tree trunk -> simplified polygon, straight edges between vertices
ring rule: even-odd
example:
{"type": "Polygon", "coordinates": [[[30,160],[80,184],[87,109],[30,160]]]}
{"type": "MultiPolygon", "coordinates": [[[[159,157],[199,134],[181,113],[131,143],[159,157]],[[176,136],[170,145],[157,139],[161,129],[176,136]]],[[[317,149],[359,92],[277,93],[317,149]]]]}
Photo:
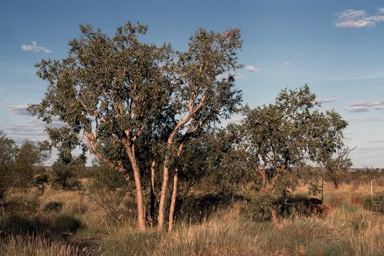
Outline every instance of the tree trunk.
{"type": "Polygon", "coordinates": [[[262,177],[262,190],[266,190],[266,184],[267,186],[266,181],[266,175],[265,168],[261,169],[260,171],[260,169],[258,170],[262,177]]]}
{"type": "Polygon", "coordinates": [[[150,214],[151,222],[152,226],[154,224],[155,214],[155,203],[156,199],[155,192],[155,170],[156,162],[157,161],[153,160],[151,166],[151,186],[150,197],[151,195],[150,202],[150,214]]]}
{"type": "Polygon", "coordinates": [[[126,147],[129,159],[131,163],[133,171],[136,190],[136,195],[137,213],[138,227],[140,231],[145,231],[146,227],[145,226],[145,210],[143,196],[143,192],[141,182],[140,168],[136,160],[136,158],[134,152],[134,147],[130,147],[129,145],[126,145],[126,147]]]}
{"type": "Polygon", "coordinates": [[[138,222],[138,226],[139,230],[144,231],[146,227],[145,226],[145,212],[143,198],[143,192],[141,184],[140,170],[138,165],[136,164],[132,164],[133,171],[134,173],[134,177],[136,189],[136,202],[137,206],[138,222]]]}
{"type": "Polygon", "coordinates": [[[158,231],[163,231],[164,222],[165,218],[165,211],[166,195],[169,177],[169,156],[166,156],[165,158],[163,172],[163,178],[160,195],[159,209],[158,218],[158,231]]]}
{"type": "Polygon", "coordinates": [[[276,225],[279,223],[277,215],[276,209],[272,208],[271,210],[272,222],[276,225]]]}
{"type": "MultiPolygon", "coordinates": [[[[173,226],[174,215],[176,203],[177,195],[178,177],[178,169],[176,166],[174,176],[173,188],[172,192],[170,209],[169,216],[169,222],[168,231],[171,231],[173,226]]],[[[179,146],[177,155],[178,159],[180,159],[183,148],[185,141],[183,141],[179,146]]]]}
{"type": "Polygon", "coordinates": [[[168,231],[171,231],[173,227],[174,214],[175,210],[177,195],[178,174],[178,169],[176,168],[173,181],[173,187],[171,201],[169,216],[168,231]]]}

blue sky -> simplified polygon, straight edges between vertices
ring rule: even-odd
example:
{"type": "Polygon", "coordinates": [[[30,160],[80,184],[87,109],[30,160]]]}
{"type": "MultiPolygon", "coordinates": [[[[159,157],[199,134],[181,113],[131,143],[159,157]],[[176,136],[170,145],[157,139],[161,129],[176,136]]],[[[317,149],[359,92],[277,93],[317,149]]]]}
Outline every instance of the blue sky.
{"type": "Polygon", "coordinates": [[[295,89],[307,83],[325,109],[335,109],[350,124],[345,133],[345,145],[355,149],[350,155],[355,167],[384,167],[384,2],[379,1],[289,0],[188,0],[126,1],[72,0],[61,1],[57,0],[3,0],[0,12],[0,127],[7,135],[19,143],[26,139],[41,140],[45,138],[42,123],[29,115],[25,110],[27,104],[40,102],[46,89],[46,83],[36,76],[34,64],[43,59],[61,59],[67,56],[68,40],[79,37],[79,24],[91,24],[112,36],[117,26],[124,25],[128,20],[149,26],[148,34],[141,39],[158,44],[169,42],[176,50],[185,50],[190,36],[200,27],[223,32],[229,28],[240,27],[244,42],[242,50],[239,54],[239,62],[246,66],[238,72],[237,86],[244,92],[244,102],[253,107],[273,102],[277,94],[284,88],[295,89]]]}

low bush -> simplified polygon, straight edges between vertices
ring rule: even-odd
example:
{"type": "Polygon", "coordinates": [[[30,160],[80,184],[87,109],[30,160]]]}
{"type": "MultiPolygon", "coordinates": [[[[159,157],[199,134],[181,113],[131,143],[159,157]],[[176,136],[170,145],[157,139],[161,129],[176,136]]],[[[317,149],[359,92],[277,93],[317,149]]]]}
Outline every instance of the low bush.
{"type": "Polygon", "coordinates": [[[373,196],[367,196],[363,197],[362,202],[364,208],[375,212],[384,214],[384,193],[380,193],[373,196]]]}

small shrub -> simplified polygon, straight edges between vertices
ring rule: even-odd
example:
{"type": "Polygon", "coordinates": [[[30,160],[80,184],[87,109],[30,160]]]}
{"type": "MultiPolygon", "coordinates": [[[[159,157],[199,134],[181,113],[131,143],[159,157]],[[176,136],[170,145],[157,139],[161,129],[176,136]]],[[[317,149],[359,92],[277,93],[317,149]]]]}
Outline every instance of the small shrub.
{"type": "Polygon", "coordinates": [[[71,216],[65,215],[59,215],[55,220],[53,224],[53,227],[56,233],[73,232],[75,232],[83,226],[80,220],[71,216]]]}
{"type": "Polygon", "coordinates": [[[44,168],[39,168],[36,172],[36,173],[33,179],[33,186],[35,186],[41,193],[41,195],[43,195],[46,189],[49,182],[49,175],[45,170],[44,168]]]}
{"type": "Polygon", "coordinates": [[[363,207],[368,210],[384,214],[384,193],[379,193],[381,194],[374,195],[373,197],[369,196],[364,197],[362,200],[363,207]]]}
{"type": "Polygon", "coordinates": [[[58,212],[62,210],[63,206],[64,205],[60,202],[50,202],[46,204],[43,210],[45,212],[58,212]]]}
{"type": "Polygon", "coordinates": [[[121,221],[129,216],[129,213],[127,209],[130,209],[130,207],[125,207],[124,200],[127,196],[131,190],[128,186],[123,173],[117,172],[103,165],[93,168],[92,178],[92,184],[90,188],[90,196],[93,201],[101,208],[106,212],[108,219],[115,222],[117,221],[121,221]]]}
{"type": "Polygon", "coordinates": [[[0,230],[2,231],[1,235],[6,236],[4,237],[11,235],[27,235],[38,234],[43,232],[48,229],[48,223],[44,222],[42,219],[36,218],[31,218],[27,216],[23,216],[19,215],[14,215],[8,216],[6,217],[1,219],[0,226],[0,230]]]}
{"type": "Polygon", "coordinates": [[[20,196],[15,196],[6,201],[6,202],[2,203],[3,213],[8,216],[13,215],[28,216],[33,215],[36,213],[39,206],[39,203],[37,198],[28,198],[20,196]]]}

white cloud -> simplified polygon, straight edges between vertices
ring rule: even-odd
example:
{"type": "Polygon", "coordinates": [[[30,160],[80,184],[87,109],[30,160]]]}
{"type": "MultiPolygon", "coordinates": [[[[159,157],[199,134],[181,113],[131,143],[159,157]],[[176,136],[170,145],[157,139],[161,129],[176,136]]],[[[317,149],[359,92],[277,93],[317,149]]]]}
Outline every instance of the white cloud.
{"type": "Polygon", "coordinates": [[[379,11],[379,15],[367,15],[366,11],[362,10],[347,10],[343,12],[337,14],[337,19],[334,23],[337,28],[354,28],[373,27],[375,26],[377,22],[384,22],[384,16],[380,14],[384,14],[384,8],[380,8],[379,11]]]}
{"type": "Polygon", "coordinates": [[[285,60],[284,65],[289,65],[290,63],[290,61],[286,61],[285,60]]]}
{"type": "Polygon", "coordinates": [[[242,74],[238,72],[236,72],[234,76],[235,80],[246,80],[244,74],[242,74]]]}
{"type": "Polygon", "coordinates": [[[236,72],[232,74],[223,74],[216,76],[216,78],[217,80],[228,79],[229,75],[233,76],[235,79],[236,80],[245,80],[245,76],[242,74],[238,72],[236,72]]]}
{"type": "Polygon", "coordinates": [[[260,72],[260,69],[251,65],[250,65],[246,67],[246,70],[253,72],[260,72]]]}
{"type": "Polygon", "coordinates": [[[32,41],[32,45],[28,45],[24,44],[21,46],[21,49],[24,51],[32,51],[37,52],[50,53],[52,52],[48,49],[44,47],[37,46],[37,43],[34,41],[32,41]]]}

